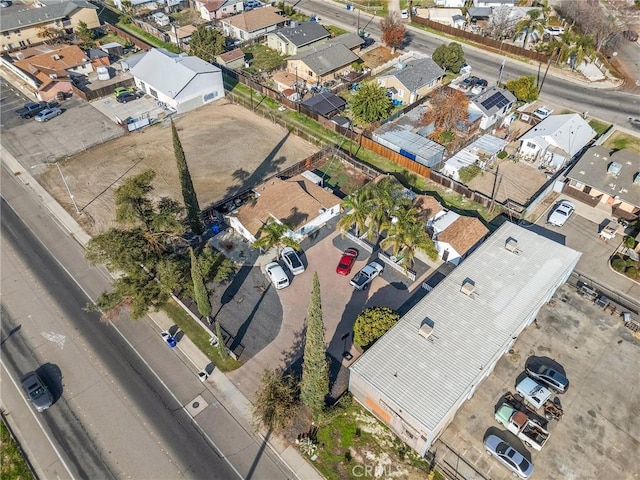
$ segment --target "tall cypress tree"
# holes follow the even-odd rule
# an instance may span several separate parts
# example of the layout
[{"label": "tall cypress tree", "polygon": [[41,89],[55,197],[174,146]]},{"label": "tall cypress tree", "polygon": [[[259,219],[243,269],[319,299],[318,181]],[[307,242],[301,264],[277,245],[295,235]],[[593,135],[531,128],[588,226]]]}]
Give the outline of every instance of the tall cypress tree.
[{"label": "tall cypress tree", "polygon": [[329,392],[329,380],[328,365],[324,335],[324,326],[321,305],[320,286],[317,273],[314,273],[313,286],[307,316],[307,327],[303,363],[301,390],[301,400],[311,411],[315,421],[325,408],[325,398]]},{"label": "tall cypress tree", "polygon": [[204,230],[200,215],[201,212],[184,153],[175,124],[171,121],[172,136],[173,140],[174,153],[176,158],[178,173],[180,181],[183,198],[187,214],[189,224],[193,233],[200,236]]},{"label": "tall cypress tree", "polygon": [[212,312],[212,308],[207,289],[193,248],[190,248],[191,266],[191,273],[193,284],[195,301],[196,301],[199,313],[208,318]]},{"label": "tall cypress tree", "polygon": [[224,339],[222,331],[220,322],[216,320],[216,334],[218,341],[218,348],[219,352],[222,357],[226,357],[228,354],[226,347],[224,343]]}]

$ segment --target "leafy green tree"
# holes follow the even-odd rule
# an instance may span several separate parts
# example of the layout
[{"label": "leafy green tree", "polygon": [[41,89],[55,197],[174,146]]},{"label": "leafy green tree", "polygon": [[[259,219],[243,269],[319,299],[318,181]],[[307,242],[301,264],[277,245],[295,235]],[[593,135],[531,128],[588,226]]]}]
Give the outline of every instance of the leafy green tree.
[{"label": "leafy green tree", "polygon": [[220,321],[216,321],[215,324],[217,340],[218,340],[218,350],[220,355],[224,358],[228,356],[228,352],[224,342],[224,338]]},{"label": "leafy green tree", "polygon": [[506,87],[519,101],[527,103],[535,101],[538,98],[539,92],[536,82],[536,76],[522,76],[516,79],[506,82]]},{"label": "leafy green tree", "polygon": [[254,242],[253,247],[269,250],[273,247],[277,247],[279,256],[281,248],[288,246],[298,250],[301,248],[299,243],[290,237],[286,235],[291,229],[291,227],[271,217],[268,221],[260,230],[258,239]]},{"label": "leafy green tree", "polygon": [[94,32],[90,29],[88,27],[86,23],[80,20],[76,29],[76,34],[79,40],[80,39],[82,43],[84,48],[90,48],[94,46],[95,42],[94,43],[95,36]]},{"label": "leafy green tree", "polygon": [[210,317],[212,312],[212,308],[209,296],[209,293],[205,284],[196,255],[193,248],[189,248],[191,263],[191,276],[193,284],[194,293],[194,297],[200,314],[205,317]]},{"label": "leafy green tree", "polygon": [[357,120],[367,124],[379,121],[387,117],[392,109],[392,104],[391,99],[387,96],[385,87],[380,86],[371,80],[370,82],[365,82],[359,85],[358,89],[352,97],[349,105],[353,115]]},{"label": "leafy green tree", "polygon": [[546,22],[541,9],[532,9],[527,12],[527,16],[516,24],[515,30],[515,34],[518,35],[523,32],[525,32],[523,43],[523,48],[526,48],[526,44],[532,32],[538,32],[538,37],[541,38],[543,33]]},{"label": "leafy green tree", "polygon": [[221,283],[229,280],[234,274],[236,269],[234,263],[221,253],[206,245],[198,257],[198,261],[200,265],[200,269],[205,282],[209,281]]},{"label": "leafy green tree", "polygon": [[365,350],[386,333],[391,328],[396,324],[400,317],[398,313],[392,309],[387,307],[372,307],[364,309],[361,314],[356,318],[353,329],[354,333],[354,343]]},{"label": "leafy green tree", "polygon": [[197,197],[190,174],[183,149],[174,123],[172,119],[171,126],[174,152],[177,164],[178,173],[180,181],[183,199],[185,205],[189,224],[193,233],[200,236],[204,230],[202,221],[200,217],[201,213]]},{"label": "leafy green tree", "polygon": [[135,12],[135,8],[130,0],[124,0],[121,2],[122,10],[123,14],[124,14],[121,20],[125,23],[131,23],[133,16],[134,18]]},{"label": "leafy green tree", "polygon": [[292,422],[295,417],[294,413],[299,407],[298,390],[291,376],[286,375],[280,370],[270,370],[266,369],[263,373],[260,386],[256,394],[255,400],[253,403],[253,415],[254,419],[259,425],[275,432],[279,432],[287,428]]},{"label": "leafy green tree", "polygon": [[324,327],[321,304],[320,285],[317,273],[314,273],[313,284],[307,316],[307,327],[302,370],[301,393],[301,400],[310,410],[314,420],[318,420],[325,407],[325,399],[329,392],[329,380],[324,333]]},{"label": "leafy green tree", "polygon": [[192,35],[189,42],[189,53],[202,59],[208,62],[214,61],[216,56],[224,51],[225,41],[223,34],[219,30],[203,25],[199,25],[196,30]]},{"label": "leafy green tree", "polygon": [[432,55],[432,60],[444,70],[449,70],[457,74],[465,63],[465,56],[461,44],[454,42],[441,45],[435,49]]}]

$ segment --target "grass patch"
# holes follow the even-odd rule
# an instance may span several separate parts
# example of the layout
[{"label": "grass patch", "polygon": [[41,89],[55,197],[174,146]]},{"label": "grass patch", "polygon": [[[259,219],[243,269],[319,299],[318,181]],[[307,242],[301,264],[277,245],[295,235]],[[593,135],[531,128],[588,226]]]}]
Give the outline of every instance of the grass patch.
[{"label": "grass patch", "polygon": [[608,130],[611,126],[610,124],[596,120],[593,119],[589,121],[589,124],[597,134],[598,138],[600,136]]},{"label": "grass patch", "polygon": [[105,44],[113,42],[116,42],[122,45],[123,47],[130,43],[128,40],[120,36],[113,32],[110,32],[105,35],[97,39],[97,41],[101,44]]},{"label": "grass patch", "polygon": [[346,195],[350,195],[360,187],[361,183],[357,182],[347,170],[344,163],[338,159],[332,157],[323,165],[317,169],[323,178],[324,184],[335,188],[336,187]]},{"label": "grass patch", "polygon": [[122,29],[151,45],[158,48],[164,48],[169,51],[175,53],[180,53],[182,50],[176,45],[171,43],[165,42],[146,32],[140,28],[133,24],[128,24],[119,22],[117,26]]},{"label": "grass patch", "polygon": [[640,154],[640,137],[634,136],[621,132],[615,132],[604,142],[603,146],[609,148],[613,148],[621,150],[623,149],[627,149],[639,154]]},{"label": "grass patch", "polygon": [[277,52],[276,50],[271,49],[264,45],[260,44],[255,44],[242,48],[243,52],[249,57],[251,66],[243,71],[250,75],[256,74],[260,71],[271,70],[281,65],[285,62],[285,57]]},{"label": "grass patch", "polygon": [[0,444],[2,459],[0,469],[0,477],[4,480],[23,480],[34,479],[20,448],[13,440],[3,420],[0,424]]},{"label": "grass patch", "polygon": [[324,27],[331,33],[331,35],[334,37],[344,34],[348,33],[348,31],[334,25],[328,25]]},{"label": "grass patch", "polygon": [[182,10],[178,12],[171,13],[170,16],[174,21],[178,22],[180,26],[184,26],[193,24],[198,23],[202,20],[200,14],[197,10],[188,8]]},{"label": "grass patch", "polygon": [[188,314],[177,304],[172,299],[162,307],[165,312],[194,344],[207,356],[210,361],[214,363],[219,370],[223,372],[228,372],[236,369],[240,367],[241,363],[229,357],[223,358],[219,353],[217,347],[210,345],[209,341],[212,335],[208,333]]}]

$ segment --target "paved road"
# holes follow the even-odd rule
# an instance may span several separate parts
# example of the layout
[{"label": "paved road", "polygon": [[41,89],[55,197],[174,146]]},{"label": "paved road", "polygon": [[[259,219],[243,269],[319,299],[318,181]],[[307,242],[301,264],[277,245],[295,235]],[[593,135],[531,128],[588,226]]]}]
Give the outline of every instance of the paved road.
[{"label": "paved road", "polygon": [[[285,470],[269,452],[265,452],[229,414],[194,374],[192,367],[165,345],[147,321],[130,322],[127,318],[116,328],[100,323],[97,316],[84,310],[87,300],[106,288],[108,277],[100,270],[89,267],[83,260],[81,247],[58,227],[7,171],[2,171],[2,302],[11,320],[5,323],[3,316],[3,363],[14,379],[25,371],[40,367],[57,398],[53,407],[41,415],[44,430],[52,439],[72,474],[63,474],[60,463],[39,465],[44,478],[126,478],[288,478]],[[42,442],[42,433],[25,427],[26,442],[37,450],[30,458],[38,461],[37,448]],[[201,407],[192,415],[186,410],[192,408],[197,398]],[[14,401],[8,414],[19,408]],[[228,461],[238,466],[240,476]],[[153,372],[162,372],[162,379]]]},{"label": "paved road", "polygon": [[[541,96],[543,100],[582,112],[588,112],[590,116],[621,125],[627,124],[628,117],[640,117],[640,96],[622,91],[597,89],[581,84],[571,83],[554,73],[552,68],[545,80]],[[355,32],[358,26],[364,27],[372,16],[361,11],[359,18],[357,11],[347,11],[343,5],[324,0],[303,0],[297,4],[296,8],[306,13],[319,15],[323,24],[333,24]],[[500,66],[505,58],[464,44],[465,55],[469,64],[474,68],[474,74],[492,81],[497,81]],[[405,48],[430,53],[438,46],[449,41],[443,37],[410,28],[408,34],[409,43]],[[541,79],[547,66],[529,65],[508,59],[503,72],[502,81],[507,81],[523,75],[539,75]],[[380,37],[379,19],[374,19],[365,29],[377,39]],[[289,0],[285,3],[292,4],[297,2]]]}]

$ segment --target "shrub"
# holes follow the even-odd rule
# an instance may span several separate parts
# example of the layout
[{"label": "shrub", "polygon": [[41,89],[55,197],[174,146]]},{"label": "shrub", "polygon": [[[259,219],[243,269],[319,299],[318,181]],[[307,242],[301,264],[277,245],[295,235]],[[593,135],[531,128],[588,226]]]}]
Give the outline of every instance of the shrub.
[{"label": "shrub", "polygon": [[399,314],[393,309],[386,307],[372,307],[364,310],[356,319],[353,327],[354,333],[354,343],[360,347],[365,349],[369,347],[378,339],[386,333],[399,319]]},{"label": "shrub", "polygon": [[629,236],[626,236],[624,239],[624,243],[625,247],[633,249],[636,245],[636,241],[633,237]]},{"label": "shrub", "polygon": [[635,266],[630,266],[626,268],[625,273],[628,276],[632,278],[637,278],[639,273],[639,271],[637,267]]},{"label": "shrub", "polygon": [[459,170],[459,177],[462,183],[466,184],[469,182],[479,174],[481,170],[480,167],[474,164],[467,167],[464,167]]},{"label": "shrub", "polygon": [[506,151],[502,150],[497,154],[497,158],[502,159],[506,158],[508,154]]},{"label": "shrub", "polygon": [[618,272],[624,272],[627,267],[625,260],[619,257],[616,257],[612,260],[611,265],[614,270]]}]

